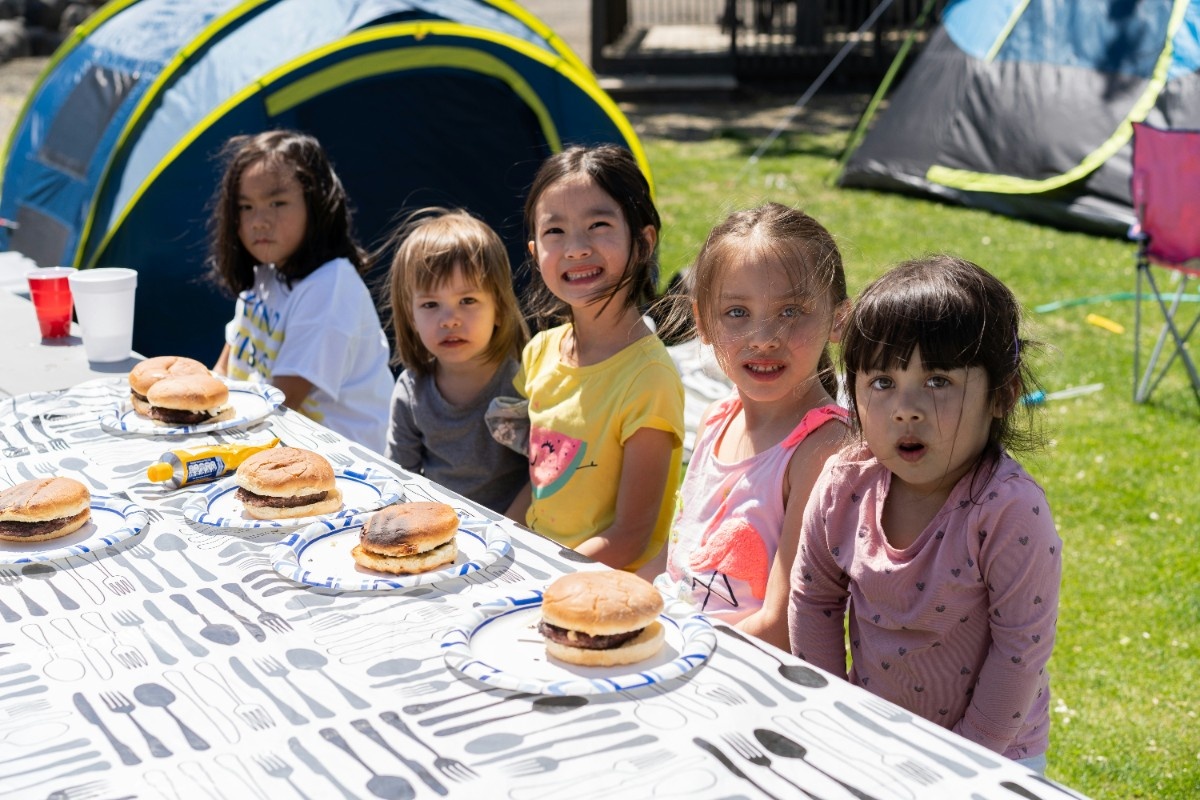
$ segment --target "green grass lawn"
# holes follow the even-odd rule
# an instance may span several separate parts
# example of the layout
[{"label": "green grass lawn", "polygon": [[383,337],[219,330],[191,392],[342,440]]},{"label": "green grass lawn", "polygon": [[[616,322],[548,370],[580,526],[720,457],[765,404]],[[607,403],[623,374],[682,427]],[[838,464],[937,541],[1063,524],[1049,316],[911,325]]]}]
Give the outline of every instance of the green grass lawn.
[{"label": "green grass lawn", "polygon": [[[1133,291],[1135,281],[1132,243],[1061,231],[985,213],[897,195],[838,189],[831,184],[846,134],[815,135],[787,134],[750,170],[746,161],[759,143],[728,133],[692,143],[644,138],[664,222],[660,255],[665,279],[691,261],[710,227],[729,212],[771,200],[798,206],[822,221],[840,241],[852,295],[894,262],[936,251],[952,252],[976,262],[1007,282],[1026,307],[1029,334],[1047,344],[1037,369],[1047,391],[1103,382],[1103,391],[1043,406],[1048,447],[1022,459],[1047,492],[1065,547],[1057,646],[1051,663],[1053,700],[1049,776],[1097,799],[1200,797],[1200,530],[1200,410],[1179,363],[1148,405],[1135,405],[1131,398],[1134,302],[1101,302],[1041,313],[1033,309],[1050,302]],[[1086,322],[1093,313],[1125,326],[1119,334]]]}]

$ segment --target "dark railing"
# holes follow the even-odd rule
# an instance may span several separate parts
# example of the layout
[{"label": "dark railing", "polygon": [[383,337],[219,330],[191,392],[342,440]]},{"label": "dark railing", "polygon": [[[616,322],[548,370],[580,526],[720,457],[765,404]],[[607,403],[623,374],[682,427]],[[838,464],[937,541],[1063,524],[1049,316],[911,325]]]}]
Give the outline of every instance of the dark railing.
[{"label": "dark railing", "polygon": [[860,30],[880,4],[879,0],[592,0],[592,69],[599,74],[687,75],[692,74],[725,75],[746,83],[785,81],[816,77],[849,40],[854,44],[836,72],[840,83],[874,82],[881,78],[906,38],[916,27],[926,5],[931,8],[916,35],[918,46],[948,0],[894,0],[870,27]]}]

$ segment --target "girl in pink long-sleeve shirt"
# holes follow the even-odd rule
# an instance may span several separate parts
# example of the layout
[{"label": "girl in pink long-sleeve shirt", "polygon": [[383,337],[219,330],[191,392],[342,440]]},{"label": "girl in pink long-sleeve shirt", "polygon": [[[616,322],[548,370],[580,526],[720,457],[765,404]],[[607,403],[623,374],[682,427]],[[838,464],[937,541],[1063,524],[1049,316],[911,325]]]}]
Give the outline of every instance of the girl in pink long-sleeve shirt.
[{"label": "girl in pink long-sleeve shirt", "polygon": [[1019,338],[1020,305],[1005,285],[975,264],[947,255],[902,263],[869,286],[856,303],[843,336],[842,353],[853,421],[863,441],[832,458],[815,485],[802,525],[800,551],[792,573],[788,621],[793,653],[835,674],[847,676],[843,621],[849,616],[850,681],[990,749],[1043,771],[1048,744],[1049,690],[1046,666],[1054,644],[1062,549],[1043,490],[1006,451],[1035,442],[1030,425],[1018,425],[1019,399],[1033,384],[1025,359],[1028,343]]}]

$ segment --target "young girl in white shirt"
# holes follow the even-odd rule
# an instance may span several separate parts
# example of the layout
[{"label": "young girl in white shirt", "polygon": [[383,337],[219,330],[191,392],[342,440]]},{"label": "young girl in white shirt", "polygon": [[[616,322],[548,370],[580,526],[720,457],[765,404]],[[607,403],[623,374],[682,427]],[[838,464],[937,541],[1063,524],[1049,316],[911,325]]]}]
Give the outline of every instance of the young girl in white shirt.
[{"label": "young girl in white shirt", "polygon": [[284,392],[286,406],[375,451],[384,450],[388,402],[392,384],[386,340],[373,299],[362,277],[368,266],[364,252],[353,238],[348,198],[323,149],[314,137],[294,131],[277,130],[231,138],[222,150],[226,166],[216,194],[209,261],[213,279],[237,297],[234,316],[226,328],[226,342],[213,371],[233,379],[270,383]]}]

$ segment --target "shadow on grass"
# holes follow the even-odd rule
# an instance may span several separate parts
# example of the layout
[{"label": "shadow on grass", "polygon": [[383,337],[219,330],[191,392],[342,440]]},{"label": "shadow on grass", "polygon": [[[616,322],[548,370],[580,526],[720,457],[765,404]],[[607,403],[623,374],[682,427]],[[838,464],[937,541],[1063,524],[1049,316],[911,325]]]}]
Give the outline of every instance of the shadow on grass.
[{"label": "shadow on grass", "polygon": [[[812,98],[803,108],[795,109],[795,98],[774,94],[740,96],[724,103],[701,100],[624,104],[623,109],[641,137],[680,142],[700,142],[718,138],[739,142],[748,157],[779,129],[778,137],[766,152],[771,155],[811,154],[817,156],[839,156],[841,145],[856,125],[870,97],[861,93],[832,93]],[[836,140],[836,144],[821,139]]]},{"label": "shadow on grass", "polygon": [[[825,159],[839,159],[843,153],[845,136],[839,131],[837,136],[816,134],[806,131],[780,133],[767,147],[759,157],[776,158],[792,156],[807,156]],[[753,156],[773,132],[764,133],[760,136],[751,136],[744,131],[736,129],[724,129],[716,132],[716,137],[738,143],[740,152],[747,158]]]}]

